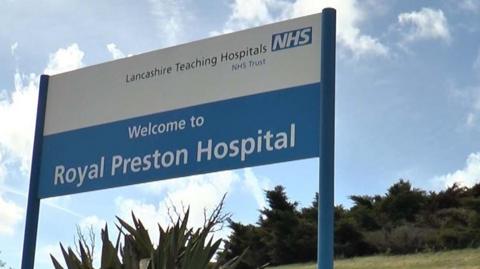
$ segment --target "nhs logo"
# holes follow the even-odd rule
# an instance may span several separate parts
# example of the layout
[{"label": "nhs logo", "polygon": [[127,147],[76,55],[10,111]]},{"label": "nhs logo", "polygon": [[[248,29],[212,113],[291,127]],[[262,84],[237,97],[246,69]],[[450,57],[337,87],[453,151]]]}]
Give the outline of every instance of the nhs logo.
[{"label": "nhs logo", "polygon": [[272,35],[272,51],[280,50],[300,46],[311,44],[312,40],[312,27],[307,27],[305,28],[299,29],[281,33],[279,33]]}]

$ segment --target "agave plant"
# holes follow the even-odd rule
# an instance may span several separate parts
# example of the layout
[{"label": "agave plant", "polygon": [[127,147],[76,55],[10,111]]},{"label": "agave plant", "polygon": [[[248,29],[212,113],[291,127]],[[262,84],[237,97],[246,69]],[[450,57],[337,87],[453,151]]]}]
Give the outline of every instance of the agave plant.
[{"label": "agave plant", "polygon": [[[147,231],[141,221],[132,213],[133,226],[117,217],[119,223],[116,227],[120,230],[114,245],[110,240],[107,226],[101,231],[102,247],[101,254],[100,269],[223,269],[232,269],[236,267],[245,253],[223,264],[214,263],[210,262],[221,244],[221,239],[214,240],[211,234],[213,226],[209,223],[203,227],[195,229],[187,227],[189,215],[188,209],[183,218],[179,218],[173,225],[164,229],[159,224],[158,228],[160,232],[158,244],[154,246]],[[92,254],[85,245],[85,241],[79,240],[79,257],[70,247],[66,250],[60,243],[63,256],[68,269],[94,269]],[[55,269],[64,269],[52,254],[51,257]]]}]

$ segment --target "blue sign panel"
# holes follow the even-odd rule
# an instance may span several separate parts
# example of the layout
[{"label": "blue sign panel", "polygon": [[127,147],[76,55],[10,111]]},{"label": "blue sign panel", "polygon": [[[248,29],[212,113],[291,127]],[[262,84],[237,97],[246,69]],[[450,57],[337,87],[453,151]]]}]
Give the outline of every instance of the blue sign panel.
[{"label": "blue sign panel", "polygon": [[196,174],[318,156],[319,148],[319,115],[320,83],[307,85],[226,100],[90,127],[45,136],[43,145],[41,179],[39,189],[39,198],[89,191]]}]

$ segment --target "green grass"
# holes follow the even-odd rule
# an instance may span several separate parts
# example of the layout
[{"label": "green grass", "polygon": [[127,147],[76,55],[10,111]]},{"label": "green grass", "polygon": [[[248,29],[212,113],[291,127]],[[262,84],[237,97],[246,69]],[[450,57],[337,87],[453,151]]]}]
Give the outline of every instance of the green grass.
[{"label": "green grass", "polygon": [[[347,259],[337,260],[335,262],[335,269],[480,269],[480,249],[467,249],[465,250],[460,250],[430,253],[393,256],[376,256]],[[300,264],[275,267],[269,267],[269,269],[315,269],[316,265],[312,263],[307,264]]]}]

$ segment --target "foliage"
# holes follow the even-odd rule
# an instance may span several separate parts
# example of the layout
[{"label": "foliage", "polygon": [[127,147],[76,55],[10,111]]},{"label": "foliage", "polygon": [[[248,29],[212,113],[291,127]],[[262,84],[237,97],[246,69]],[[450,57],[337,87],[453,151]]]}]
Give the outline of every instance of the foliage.
[{"label": "foliage", "polygon": [[[154,246],[141,222],[133,216],[134,225],[130,226],[119,218],[120,233],[114,244],[109,240],[107,227],[102,232],[102,268],[169,268],[231,268],[236,265],[238,269],[252,269],[285,264],[298,263],[316,260],[318,204],[318,193],[309,206],[299,208],[298,203],[289,199],[284,186],[277,186],[273,189],[265,191],[267,206],[259,211],[258,223],[246,225],[235,221],[228,216],[228,226],[232,231],[222,250],[217,255],[218,264],[210,264],[211,259],[220,246],[220,240],[214,241],[209,235],[218,220],[218,213],[207,220],[202,229],[187,229],[188,211],[184,219],[178,218],[174,226],[164,231],[160,226],[160,240],[158,246]],[[409,181],[400,180],[389,188],[384,195],[376,195],[350,196],[353,203],[351,208],[335,206],[334,247],[337,258],[371,255],[376,253],[385,254],[400,254],[480,247],[480,184],[467,188],[454,185],[440,192],[428,192],[412,187]],[[78,256],[70,249],[62,249],[68,267],[91,269],[92,249],[86,248],[84,238],[79,244]],[[61,268],[57,261],[52,257],[56,269]]]},{"label": "foliage", "polygon": [[[119,233],[115,241],[110,240],[107,225],[101,232],[102,245],[101,254],[100,268],[105,269],[192,269],[217,268],[232,269],[236,267],[241,260],[243,254],[236,256],[222,264],[210,262],[221,244],[221,239],[214,240],[211,233],[218,218],[211,218],[206,222],[204,227],[195,229],[187,227],[189,215],[188,209],[183,218],[178,217],[177,221],[172,226],[165,229],[159,225],[160,236],[157,246],[153,244],[147,231],[141,221],[132,213],[133,226],[117,217]],[[65,249],[60,243],[63,256],[68,269],[93,269],[93,248],[89,248],[84,240],[80,238],[78,242],[79,256],[70,248]],[[51,256],[53,264],[56,269],[64,269],[55,257]]]},{"label": "foliage", "polygon": [[[480,184],[475,185],[471,188],[462,188],[455,184],[443,191],[437,192],[426,192],[412,187],[408,181],[401,180],[390,187],[384,196],[351,196],[354,206],[345,212],[342,218],[351,218],[364,239],[369,245],[374,246],[379,253],[398,254],[412,253],[423,251],[462,248],[480,246],[480,206]],[[360,247],[355,256],[365,255]],[[344,252],[337,252],[337,256],[346,256]],[[337,218],[336,223],[343,221]]]},{"label": "foliage", "polygon": [[283,186],[278,186],[273,189],[265,192],[268,207],[260,210],[260,216],[257,225],[246,225],[230,220],[229,225],[232,231],[225,245],[225,249],[219,256],[219,260],[225,260],[237,256],[240,251],[248,246],[250,250],[246,253],[244,258],[238,268],[258,268],[269,264],[273,265],[314,260],[316,258],[317,242],[317,225],[316,225],[318,214],[317,209],[318,201],[316,196],[310,207],[298,210],[298,203],[289,201],[288,197]]},{"label": "foliage", "polygon": [[297,204],[289,202],[284,189],[282,186],[276,186],[274,190],[266,192],[267,201],[270,207],[260,211],[261,215],[259,221],[260,227],[265,231],[263,240],[268,250],[268,255],[273,264],[283,264],[295,261],[295,241],[296,229],[298,229],[299,221],[296,210]]},{"label": "foliage", "polygon": [[414,222],[416,217],[419,212],[423,207],[426,199],[425,192],[418,189],[412,188],[411,184],[407,181],[401,180],[399,182],[394,184],[388,189],[388,193],[386,195],[381,201],[380,207],[383,213],[387,214],[389,221],[395,224],[404,221],[410,222]]},{"label": "foliage", "polygon": [[240,223],[229,220],[229,227],[231,228],[232,232],[229,238],[225,243],[224,251],[219,254],[218,261],[224,261],[229,260],[235,257],[245,249],[249,249],[244,255],[238,267],[240,269],[256,268],[268,263],[269,259],[267,252],[268,252],[267,246],[265,244],[262,239],[264,237],[260,228],[253,225],[243,225]]},{"label": "foliage", "polygon": [[[336,257],[348,257],[370,255],[377,253],[388,254],[401,254],[475,247],[480,247],[480,183],[468,189],[455,184],[441,192],[428,192],[412,187],[409,181],[401,179],[390,187],[384,195],[359,195],[349,196],[353,203],[350,209],[339,206],[335,206],[334,248]],[[316,260],[318,193],[310,206],[298,209],[298,203],[289,200],[284,187],[279,186],[265,192],[268,207],[261,210],[259,220],[256,225],[246,225],[230,220],[229,225],[232,231],[223,251],[220,255],[220,259],[228,259],[241,254],[241,250],[249,246],[255,251],[247,253],[238,268],[258,268],[266,264],[277,265]]]}]

